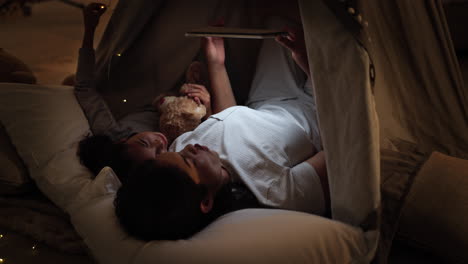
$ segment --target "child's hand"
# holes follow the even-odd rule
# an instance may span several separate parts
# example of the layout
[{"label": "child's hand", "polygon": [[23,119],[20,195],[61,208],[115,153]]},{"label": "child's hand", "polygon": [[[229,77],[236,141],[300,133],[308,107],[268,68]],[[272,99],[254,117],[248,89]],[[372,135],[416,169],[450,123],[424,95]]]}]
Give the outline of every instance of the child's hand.
[{"label": "child's hand", "polygon": [[193,99],[197,104],[202,104],[206,107],[207,115],[207,116],[211,115],[211,99],[210,94],[207,89],[203,85],[195,84],[186,84],[188,87],[188,89],[184,89],[181,93],[186,96]]},{"label": "child's hand", "polygon": [[304,36],[302,28],[294,28],[285,27],[284,29],[288,32],[288,36],[277,36],[275,40],[283,46],[290,50],[292,54],[292,57],[302,70],[309,76],[310,72]]},{"label": "child's hand", "polygon": [[86,6],[83,10],[84,23],[86,31],[87,30],[94,30],[97,26],[99,22],[99,20],[102,14],[106,11],[107,7],[105,5],[97,3],[91,3]]},{"label": "child's hand", "polygon": [[[225,59],[225,55],[224,42],[223,38],[219,37],[206,37],[201,39],[201,44],[206,56],[207,63],[213,65],[224,65]],[[220,27],[224,27],[224,19],[220,17],[216,22],[212,23],[212,26]]]},{"label": "child's hand", "polygon": [[203,38],[203,44],[206,58],[208,65],[224,65],[225,59],[225,55],[224,42],[223,38],[219,37],[205,37],[207,38]]}]

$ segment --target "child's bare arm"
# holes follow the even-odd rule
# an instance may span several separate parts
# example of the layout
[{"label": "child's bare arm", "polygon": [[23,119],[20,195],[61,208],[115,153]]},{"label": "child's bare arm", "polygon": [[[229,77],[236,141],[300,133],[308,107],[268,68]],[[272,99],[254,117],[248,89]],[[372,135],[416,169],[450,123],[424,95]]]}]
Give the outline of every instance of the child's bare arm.
[{"label": "child's bare arm", "polygon": [[207,37],[202,40],[206,58],[207,59],[208,73],[210,81],[212,108],[212,113],[215,114],[229,107],[237,105],[236,103],[224,62],[225,58],[224,41],[222,38],[216,37]]}]

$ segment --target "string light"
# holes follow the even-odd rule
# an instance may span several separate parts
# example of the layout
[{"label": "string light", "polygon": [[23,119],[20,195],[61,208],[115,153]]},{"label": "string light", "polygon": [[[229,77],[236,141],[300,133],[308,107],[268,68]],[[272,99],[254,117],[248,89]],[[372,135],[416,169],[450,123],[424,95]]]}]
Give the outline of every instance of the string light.
[{"label": "string light", "polygon": [[37,249],[37,244],[33,244],[33,246],[31,248],[31,252],[32,256],[37,256],[39,252],[38,247]]},{"label": "string light", "polygon": [[121,53],[117,53],[116,56],[120,57],[121,55]]},{"label": "string light", "polygon": [[0,239],[4,238],[3,237],[3,234],[0,234]]},{"label": "string light", "polygon": [[361,15],[357,15],[356,18],[359,23],[362,23],[362,16]]},{"label": "string light", "polygon": [[125,99],[123,99],[123,102],[126,103],[128,101]]},{"label": "string light", "polygon": [[4,263],[4,259],[0,258],[0,263]]}]

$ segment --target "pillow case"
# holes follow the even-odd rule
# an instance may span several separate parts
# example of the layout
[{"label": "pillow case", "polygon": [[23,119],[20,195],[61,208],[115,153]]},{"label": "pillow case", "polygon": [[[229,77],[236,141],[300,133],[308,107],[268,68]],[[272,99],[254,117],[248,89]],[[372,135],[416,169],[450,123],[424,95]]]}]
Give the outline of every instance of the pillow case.
[{"label": "pillow case", "polygon": [[77,144],[89,131],[88,123],[73,93],[73,87],[65,86],[48,86],[8,83],[0,83],[0,120],[9,136],[19,155],[22,159],[40,190],[61,208],[65,210],[68,205],[86,184],[91,181],[92,174],[80,164],[76,154]]},{"label": "pillow case", "polygon": [[18,155],[7,134],[4,128],[0,122],[0,191],[0,195],[6,195],[21,194],[31,190],[34,185],[32,181],[29,177],[27,169],[24,165],[21,159]]},{"label": "pillow case", "polygon": [[405,204],[402,210],[398,232],[398,237],[410,244],[428,249],[445,259],[451,263],[468,263],[468,257],[468,160],[456,158],[437,152],[433,152],[415,178]]}]

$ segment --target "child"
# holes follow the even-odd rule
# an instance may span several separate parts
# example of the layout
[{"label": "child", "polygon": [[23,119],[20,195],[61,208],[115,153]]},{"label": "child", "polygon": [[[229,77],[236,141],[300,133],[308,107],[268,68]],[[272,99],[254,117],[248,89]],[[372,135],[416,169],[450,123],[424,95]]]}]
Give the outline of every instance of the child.
[{"label": "child", "polygon": [[[93,46],[95,31],[101,16],[106,10],[106,6],[96,3],[92,3],[83,8],[84,28],[84,35],[81,48],[79,52],[78,66],[76,74],[75,95],[87,118],[93,135],[86,138],[80,142],[78,154],[83,165],[89,168],[96,175],[105,166],[111,166],[122,179],[127,174],[129,169],[145,160],[152,159],[157,155],[166,151],[170,143],[162,133],[152,131],[156,129],[156,125],[143,125],[139,122],[139,127],[131,126],[134,122],[124,125],[117,121],[101,96],[96,90],[95,83],[95,55]],[[208,111],[211,107],[210,94],[204,86],[199,84],[187,84],[190,88],[185,95],[206,106]],[[199,63],[192,63],[187,73],[187,77],[191,80],[200,81],[202,68]],[[153,110],[133,116],[146,120],[151,119],[156,123],[157,116]]]}]

